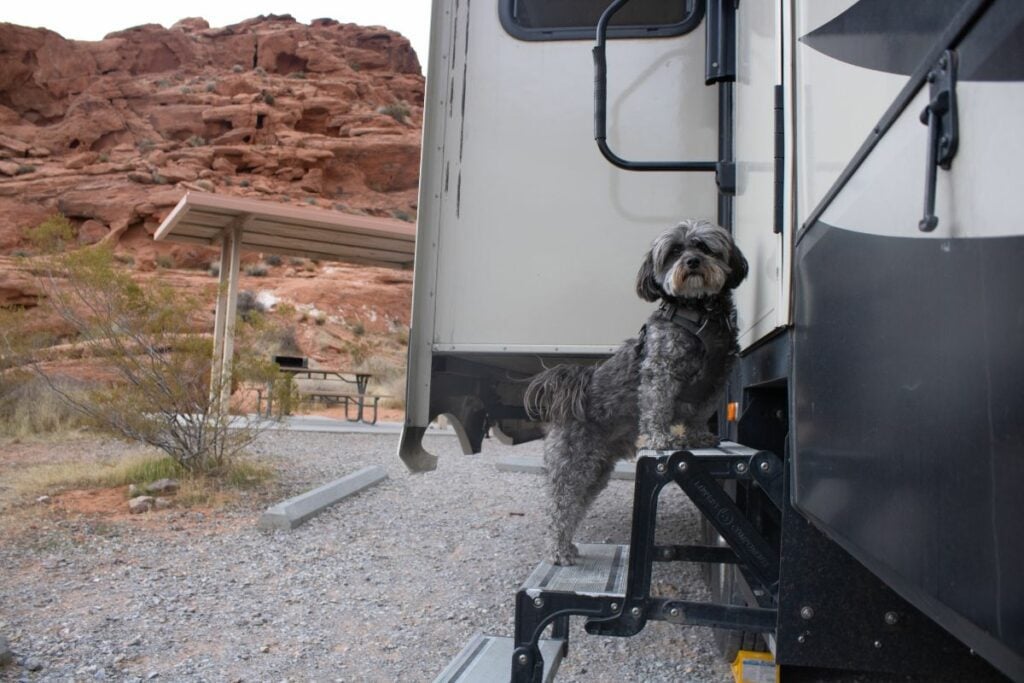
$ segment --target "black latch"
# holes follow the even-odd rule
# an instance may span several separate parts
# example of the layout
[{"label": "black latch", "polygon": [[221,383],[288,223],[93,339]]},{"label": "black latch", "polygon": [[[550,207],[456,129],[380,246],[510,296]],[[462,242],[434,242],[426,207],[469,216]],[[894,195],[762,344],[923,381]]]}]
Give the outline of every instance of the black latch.
[{"label": "black latch", "polygon": [[934,230],[938,223],[938,218],[935,213],[936,180],[938,167],[948,170],[957,151],[958,145],[958,118],[956,94],[957,54],[954,50],[946,50],[933,68],[928,74],[927,79],[930,85],[930,101],[920,115],[921,122],[928,126],[928,141],[924,215],[919,224],[919,230],[926,232]]}]

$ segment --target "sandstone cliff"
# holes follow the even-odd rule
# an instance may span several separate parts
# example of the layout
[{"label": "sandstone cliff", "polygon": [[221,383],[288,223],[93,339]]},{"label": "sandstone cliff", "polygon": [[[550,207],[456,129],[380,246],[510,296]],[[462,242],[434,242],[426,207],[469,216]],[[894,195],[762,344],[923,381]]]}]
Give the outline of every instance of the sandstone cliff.
[{"label": "sandstone cliff", "polygon": [[18,249],[25,229],[57,209],[73,220],[84,243],[144,230],[151,232],[186,189],[302,202],[340,210],[411,217],[415,212],[423,81],[416,56],[406,39],[385,29],[361,27],[325,19],[303,26],[288,16],[263,16],[228,27],[211,30],[203,19],[184,19],[168,29],[151,24],[116,32],[97,42],[69,41],[50,31],[0,24],[0,253]]},{"label": "sandstone cliff", "polygon": [[[185,190],[254,197],[408,220],[415,218],[424,83],[416,55],[405,37],[380,27],[362,27],[322,18],[304,26],[289,16],[271,15],[213,29],[201,18],[184,19],[168,29],[151,24],[115,32],[96,42],[67,40],[51,31],[0,23],[0,257],[31,254],[25,231],[58,211],[73,222],[79,244],[113,243],[125,262],[141,270],[204,268],[216,255],[211,249],[152,243],[151,235]],[[312,343],[327,334],[352,342],[351,326],[408,324],[409,273],[279,262],[265,269],[266,277],[242,287],[264,289],[304,311],[324,311],[327,323],[298,335],[302,345],[325,349],[335,342]],[[0,258],[0,304],[30,305],[37,294],[14,258]],[[215,282],[204,272],[176,271],[176,279],[198,278],[207,287]]]}]

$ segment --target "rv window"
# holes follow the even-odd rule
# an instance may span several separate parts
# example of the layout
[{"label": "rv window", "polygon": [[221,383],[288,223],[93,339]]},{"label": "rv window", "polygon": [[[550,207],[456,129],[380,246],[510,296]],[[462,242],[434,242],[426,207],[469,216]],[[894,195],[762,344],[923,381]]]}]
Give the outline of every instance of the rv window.
[{"label": "rv window", "polygon": [[[499,12],[503,26],[508,33],[519,39],[537,41],[594,39],[597,22],[612,0],[499,0]],[[704,0],[632,0],[614,15],[608,31],[608,38],[632,38],[672,36],[686,33],[699,25],[704,13]]]}]

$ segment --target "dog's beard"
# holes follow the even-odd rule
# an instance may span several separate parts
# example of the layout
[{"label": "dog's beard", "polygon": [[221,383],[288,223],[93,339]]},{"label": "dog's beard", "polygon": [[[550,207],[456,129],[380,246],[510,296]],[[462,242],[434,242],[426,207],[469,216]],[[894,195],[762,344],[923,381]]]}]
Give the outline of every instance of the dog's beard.
[{"label": "dog's beard", "polygon": [[664,283],[664,288],[671,297],[680,298],[694,298],[716,295],[722,290],[728,275],[727,269],[718,261],[705,260],[698,269],[691,270],[679,262],[675,263],[669,271]]}]

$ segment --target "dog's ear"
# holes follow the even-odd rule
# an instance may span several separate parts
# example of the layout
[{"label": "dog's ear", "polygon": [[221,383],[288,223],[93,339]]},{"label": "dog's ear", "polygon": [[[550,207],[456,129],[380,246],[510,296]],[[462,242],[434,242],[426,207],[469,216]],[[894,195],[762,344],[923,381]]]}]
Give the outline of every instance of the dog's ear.
[{"label": "dog's ear", "polygon": [[731,249],[729,263],[730,273],[724,285],[724,289],[734,289],[744,280],[748,273],[748,262],[738,247],[734,244]]},{"label": "dog's ear", "polygon": [[638,272],[636,280],[636,291],[639,297],[647,301],[655,301],[662,297],[661,289],[656,280],[653,261],[653,252],[649,250]]}]

